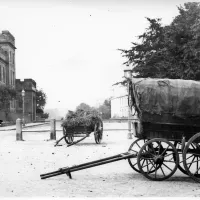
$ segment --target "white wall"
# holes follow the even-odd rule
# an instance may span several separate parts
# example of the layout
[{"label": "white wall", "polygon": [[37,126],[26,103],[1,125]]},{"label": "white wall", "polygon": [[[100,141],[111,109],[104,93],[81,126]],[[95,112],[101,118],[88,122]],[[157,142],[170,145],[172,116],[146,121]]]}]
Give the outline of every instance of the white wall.
[{"label": "white wall", "polygon": [[111,118],[118,117],[127,117],[128,115],[128,103],[127,96],[122,96],[120,97],[112,98],[111,101]]},{"label": "white wall", "polygon": [[115,85],[117,86],[113,86],[111,90],[112,90],[111,99],[111,118],[118,117],[127,117],[128,115],[128,103],[127,88],[123,86]]},{"label": "white wall", "polygon": [[[128,116],[128,99],[127,88],[123,86],[121,86],[115,85],[117,86],[113,86],[113,88],[111,90],[112,94],[111,101],[111,118],[120,118],[124,117],[127,118]],[[137,119],[137,115],[133,115],[135,114],[135,110],[136,109],[132,108],[132,119]]]}]

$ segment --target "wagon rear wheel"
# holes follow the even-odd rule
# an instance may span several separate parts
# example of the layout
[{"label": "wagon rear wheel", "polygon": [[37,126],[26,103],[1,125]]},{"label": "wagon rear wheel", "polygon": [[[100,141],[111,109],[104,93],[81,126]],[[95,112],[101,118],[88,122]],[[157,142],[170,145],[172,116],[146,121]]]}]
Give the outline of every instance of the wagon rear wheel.
[{"label": "wagon rear wheel", "polygon": [[74,140],[74,138],[73,133],[67,134],[65,127],[63,127],[63,135],[67,137],[64,137],[65,142],[68,144],[72,144]]},{"label": "wagon rear wheel", "polygon": [[103,124],[102,120],[99,120],[96,124],[94,130],[94,136],[96,144],[100,144],[102,140],[103,136]]},{"label": "wagon rear wheel", "polygon": [[[172,143],[164,139],[159,138],[155,138],[145,143],[138,153],[137,161],[140,172],[147,178],[151,180],[157,181],[161,181],[166,179],[172,176],[175,172],[178,166],[179,160],[178,152]],[[176,157],[175,161],[173,155],[173,153]]]},{"label": "wagon rear wheel", "polygon": [[195,181],[200,182],[200,133],[198,133],[189,139],[189,140],[187,144],[184,149],[183,154],[183,162],[185,169],[190,177],[194,179]]},{"label": "wagon rear wheel", "polygon": [[[128,150],[130,152],[136,154],[137,157],[139,151],[145,143],[147,140],[143,139],[138,139],[134,141],[130,146]],[[139,173],[140,173],[140,171],[137,164],[137,158],[128,158],[128,161],[130,165],[133,169],[134,170]]]}]

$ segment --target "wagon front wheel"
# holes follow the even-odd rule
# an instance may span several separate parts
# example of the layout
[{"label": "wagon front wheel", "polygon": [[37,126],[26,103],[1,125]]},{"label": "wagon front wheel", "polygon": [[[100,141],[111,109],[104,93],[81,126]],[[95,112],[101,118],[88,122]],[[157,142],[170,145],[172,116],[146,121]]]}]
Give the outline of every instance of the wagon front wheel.
[{"label": "wagon front wheel", "polygon": [[190,177],[194,179],[195,181],[200,182],[200,133],[198,133],[189,139],[189,140],[187,144],[184,149],[183,154],[183,162],[185,169]]},{"label": "wagon front wheel", "polygon": [[[186,175],[188,175],[188,174],[184,167],[183,160],[182,144],[183,143],[175,141],[174,144],[174,145],[178,152],[179,156],[179,162],[178,169],[183,173]],[[174,159],[176,159],[176,157],[174,154]]]},{"label": "wagon front wheel", "polygon": [[128,161],[133,170],[134,170],[139,173],[140,173],[140,170],[138,168],[137,161],[137,157],[139,150],[140,150],[147,140],[143,139],[138,139],[134,141],[130,146],[128,150],[129,152],[135,154],[136,156],[136,157],[132,158],[128,158]]},{"label": "wagon front wheel", "polygon": [[[147,178],[151,180],[157,181],[161,181],[166,179],[170,177],[174,174],[177,169],[179,162],[179,158],[178,153],[176,149],[172,143],[164,139],[159,138],[155,138],[155,139],[150,140],[143,145],[138,154],[137,159],[138,167],[141,173]],[[174,160],[174,154],[176,158]]]},{"label": "wagon front wheel", "polygon": [[63,127],[63,136],[65,136],[64,139],[67,144],[72,144],[74,140],[74,137],[72,133],[71,134],[67,134],[66,131],[65,127]]},{"label": "wagon front wheel", "polygon": [[100,144],[102,140],[103,134],[103,123],[100,119],[97,124],[96,122],[96,124],[94,130],[94,136],[96,144]]}]

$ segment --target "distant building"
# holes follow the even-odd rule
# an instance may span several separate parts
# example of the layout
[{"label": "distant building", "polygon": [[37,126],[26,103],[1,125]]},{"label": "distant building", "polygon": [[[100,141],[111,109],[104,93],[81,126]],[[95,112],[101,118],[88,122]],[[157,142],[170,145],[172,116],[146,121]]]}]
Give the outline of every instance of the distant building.
[{"label": "distant building", "polygon": [[[116,85],[112,87],[111,96],[111,118],[128,118],[128,96],[127,87],[120,85]],[[138,118],[135,112],[135,110],[133,107],[132,110],[130,114],[131,115],[131,119],[136,119]]]},{"label": "distant building", "polygon": [[35,121],[36,119],[36,82],[32,79],[24,79],[24,81],[19,80],[21,79],[16,79],[17,100],[16,103],[16,111],[18,115],[18,117],[22,118],[23,108],[23,104],[22,100],[21,95],[22,90],[24,89],[25,93],[24,102],[24,108],[25,106],[24,113],[25,120],[26,122]]},{"label": "distant building", "polygon": [[127,88],[125,86],[119,85],[115,85],[117,86],[113,86],[111,90],[112,90],[111,99],[111,118],[127,118],[128,116],[128,99]]}]

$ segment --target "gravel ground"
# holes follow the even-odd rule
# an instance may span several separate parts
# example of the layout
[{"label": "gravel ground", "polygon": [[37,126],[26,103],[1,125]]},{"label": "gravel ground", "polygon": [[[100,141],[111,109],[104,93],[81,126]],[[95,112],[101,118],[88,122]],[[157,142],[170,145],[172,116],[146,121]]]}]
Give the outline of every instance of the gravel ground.
[{"label": "gravel ground", "polygon": [[[74,146],[67,147],[63,139],[60,143],[62,146],[54,147],[55,141],[49,141],[50,135],[48,132],[39,132],[23,133],[23,139],[26,141],[16,141],[16,131],[5,131],[0,133],[0,181],[0,196],[3,197],[57,197],[121,197],[200,197],[200,192],[199,183],[194,182],[191,178],[185,175],[178,170],[172,177],[167,180],[160,182],[151,181],[147,179],[142,175],[134,171],[129,165],[128,161],[124,160],[75,172],[72,173],[72,180],[65,174],[47,179],[41,180],[40,175],[41,174],[57,170],[62,167],[68,167],[121,153],[126,152],[134,139],[127,139],[127,131],[104,131],[103,142],[98,145],[95,143],[93,133],[89,137]],[[115,128],[127,128],[127,124],[121,123],[104,123],[104,129]],[[28,130],[49,130],[48,124],[43,126],[30,128]],[[62,131],[57,131],[57,140],[62,136]],[[58,123],[58,129],[62,129]]]}]

